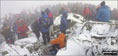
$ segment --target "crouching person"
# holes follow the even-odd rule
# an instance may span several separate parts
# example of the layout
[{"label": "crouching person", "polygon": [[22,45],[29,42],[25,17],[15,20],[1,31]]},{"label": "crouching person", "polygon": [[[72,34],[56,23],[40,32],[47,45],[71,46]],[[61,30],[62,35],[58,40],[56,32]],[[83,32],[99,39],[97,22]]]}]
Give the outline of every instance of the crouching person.
[{"label": "crouching person", "polygon": [[9,44],[14,44],[13,32],[12,32],[10,27],[8,26],[4,26],[2,32],[1,30],[1,34],[5,37],[6,42]]},{"label": "crouching person", "polygon": [[50,43],[52,45],[52,49],[50,51],[51,56],[52,55],[56,55],[57,51],[61,48],[64,48],[66,45],[66,39],[65,41],[66,37],[64,33],[62,33],[60,34],[59,35],[55,40],[51,40]]}]

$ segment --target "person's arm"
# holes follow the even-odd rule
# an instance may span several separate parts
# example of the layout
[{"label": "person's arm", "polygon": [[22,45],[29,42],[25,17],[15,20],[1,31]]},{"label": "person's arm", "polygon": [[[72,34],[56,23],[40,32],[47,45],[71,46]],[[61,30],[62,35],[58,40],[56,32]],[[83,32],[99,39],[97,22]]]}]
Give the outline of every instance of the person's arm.
[{"label": "person's arm", "polygon": [[51,42],[50,42],[52,45],[57,44],[59,44],[59,38],[54,39],[56,40],[51,40]]},{"label": "person's arm", "polygon": [[39,49],[43,49],[42,50],[47,48],[53,45],[49,43],[47,45],[39,47],[41,48]]}]

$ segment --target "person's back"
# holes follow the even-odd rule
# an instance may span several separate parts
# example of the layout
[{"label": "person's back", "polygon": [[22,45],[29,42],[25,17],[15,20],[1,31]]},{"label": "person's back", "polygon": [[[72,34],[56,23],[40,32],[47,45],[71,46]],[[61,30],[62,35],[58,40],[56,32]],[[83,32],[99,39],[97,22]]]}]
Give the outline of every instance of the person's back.
[{"label": "person's back", "polygon": [[38,21],[37,20],[33,22],[31,26],[32,30],[35,31],[39,31],[40,29],[40,27]]},{"label": "person's back", "polygon": [[44,13],[46,12],[42,12],[42,16],[40,17],[39,21],[41,32],[48,32],[49,30],[48,19],[48,15]]},{"label": "person's back", "polygon": [[61,20],[60,31],[64,33],[66,33],[67,26],[69,22],[68,23],[67,16],[67,12],[65,10],[62,15]]},{"label": "person's back", "polygon": [[65,45],[65,39],[66,37],[64,33],[61,33],[56,39],[51,41],[50,43],[53,45],[58,44],[60,48],[63,48]]},{"label": "person's back", "polygon": [[100,21],[107,22],[109,22],[110,18],[110,11],[109,7],[104,4],[105,5],[101,5],[101,6],[98,10],[98,12],[96,16],[96,19]]},{"label": "person's back", "polygon": [[24,36],[28,30],[28,28],[26,24],[21,25],[23,26],[18,26],[18,31],[22,37],[23,36]]}]

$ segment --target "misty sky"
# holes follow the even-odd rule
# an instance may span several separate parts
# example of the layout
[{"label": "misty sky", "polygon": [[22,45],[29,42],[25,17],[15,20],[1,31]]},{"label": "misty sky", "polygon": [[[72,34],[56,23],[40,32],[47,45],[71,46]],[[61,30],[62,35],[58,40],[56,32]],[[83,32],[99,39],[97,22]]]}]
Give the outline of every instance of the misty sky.
[{"label": "misty sky", "polygon": [[[4,16],[9,14],[7,13],[12,13],[12,14],[16,13],[20,13],[24,8],[27,12],[29,10],[34,11],[37,7],[39,9],[41,5],[50,5],[61,4],[59,3],[63,4],[67,4],[69,2],[70,3],[79,2],[91,4],[98,5],[102,2],[100,1],[1,1],[1,17],[5,17]],[[115,8],[117,8],[117,5],[118,1],[106,1],[106,3],[111,9],[112,10]]]}]

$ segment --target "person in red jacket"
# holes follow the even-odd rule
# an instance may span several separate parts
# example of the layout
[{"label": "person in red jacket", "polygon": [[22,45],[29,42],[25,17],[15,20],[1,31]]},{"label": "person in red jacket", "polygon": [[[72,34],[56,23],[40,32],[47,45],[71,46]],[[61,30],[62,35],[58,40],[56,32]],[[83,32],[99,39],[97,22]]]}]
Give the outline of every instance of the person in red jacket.
[{"label": "person in red jacket", "polygon": [[24,38],[27,37],[27,31],[29,30],[27,25],[23,23],[25,22],[24,21],[20,19],[17,23],[18,23],[17,29],[18,35],[18,39]]},{"label": "person in red jacket", "polygon": [[83,11],[83,17],[84,15],[85,19],[90,20],[91,16],[91,11],[89,7],[88,6],[87,4]]},{"label": "person in red jacket", "polygon": [[118,20],[118,13],[117,9],[114,9],[113,12],[113,18],[116,20]]}]

